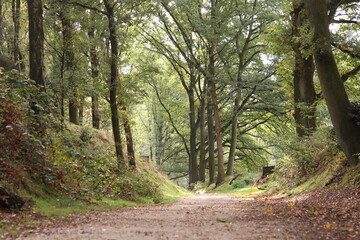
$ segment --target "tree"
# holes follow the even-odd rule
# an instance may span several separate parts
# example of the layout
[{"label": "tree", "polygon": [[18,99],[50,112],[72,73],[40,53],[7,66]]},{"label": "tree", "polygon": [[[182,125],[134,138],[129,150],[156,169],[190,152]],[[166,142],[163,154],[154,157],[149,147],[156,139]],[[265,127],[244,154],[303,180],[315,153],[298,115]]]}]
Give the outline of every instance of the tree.
[{"label": "tree", "polygon": [[43,9],[41,0],[28,0],[28,5],[29,27],[29,48],[30,56],[29,54],[30,62],[30,78],[36,81],[37,85],[45,89],[45,83],[44,60],[44,41],[43,18]]},{"label": "tree", "polygon": [[331,47],[331,38],[329,28],[329,20],[327,4],[325,0],[305,0],[305,4],[308,14],[313,34],[314,49],[313,53],[315,57],[316,68],[319,76],[321,86],[335,131],[338,141],[351,165],[355,165],[359,163],[360,143],[360,128],[351,117],[352,113],[351,105],[338,69]]},{"label": "tree", "polygon": [[59,17],[61,21],[62,26],[63,48],[63,58],[64,68],[65,74],[68,85],[68,91],[69,107],[68,105],[69,113],[69,122],[79,125],[80,123],[79,116],[78,89],[76,75],[76,70],[77,68],[75,60],[75,56],[74,33],[74,24],[70,16],[71,13],[70,8],[71,7],[68,0],[64,0],[60,2],[60,6]]},{"label": "tree", "polygon": [[122,148],[120,128],[117,98],[118,71],[118,45],[116,31],[116,25],[115,14],[114,10],[116,4],[110,0],[104,0],[104,5],[106,10],[106,14],[108,21],[109,39],[111,48],[110,65],[110,70],[111,70],[109,82],[109,93],[110,97],[109,101],[111,110],[112,127],[115,145],[117,159],[118,163],[118,167],[121,169],[125,166],[124,155]]},{"label": "tree", "polygon": [[91,10],[89,18],[89,22],[88,35],[90,43],[89,54],[90,52],[90,59],[91,69],[93,81],[94,90],[92,92],[92,103],[91,107],[92,111],[92,124],[93,128],[98,129],[100,128],[100,119],[99,104],[99,100],[98,93],[95,92],[95,87],[97,84],[99,76],[99,61],[98,52],[95,41],[95,26],[96,22],[95,17],[95,12]]},{"label": "tree", "polygon": [[[189,157],[189,184],[195,184],[198,180],[198,168],[197,157],[196,140],[197,134],[195,97],[196,85],[198,81],[198,72],[191,57],[196,50],[196,44],[193,38],[191,40],[191,33],[182,21],[184,16],[181,16],[173,7],[169,6],[167,2],[162,1],[161,6],[159,6],[159,18],[163,26],[163,31],[166,35],[168,39],[157,38],[150,33],[147,33],[147,38],[155,48],[157,52],[164,56],[169,62],[178,75],[180,81],[188,96],[189,110],[189,125],[190,129],[189,144],[189,149],[187,145],[184,141]],[[171,44],[167,44],[168,40]]]}]

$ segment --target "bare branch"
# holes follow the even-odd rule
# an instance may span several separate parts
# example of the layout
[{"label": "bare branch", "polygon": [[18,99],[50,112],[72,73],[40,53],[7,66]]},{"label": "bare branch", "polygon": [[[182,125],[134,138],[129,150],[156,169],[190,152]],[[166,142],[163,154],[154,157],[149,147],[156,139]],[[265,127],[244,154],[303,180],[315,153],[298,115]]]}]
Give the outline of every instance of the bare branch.
[{"label": "bare branch", "polygon": [[344,23],[355,24],[359,24],[359,22],[357,21],[352,20],[340,19],[335,19],[331,22],[334,23]]},{"label": "bare branch", "polygon": [[343,81],[344,82],[346,81],[351,77],[355,75],[359,72],[360,72],[360,65],[359,65],[352,70],[342,75],[341,78]]}]

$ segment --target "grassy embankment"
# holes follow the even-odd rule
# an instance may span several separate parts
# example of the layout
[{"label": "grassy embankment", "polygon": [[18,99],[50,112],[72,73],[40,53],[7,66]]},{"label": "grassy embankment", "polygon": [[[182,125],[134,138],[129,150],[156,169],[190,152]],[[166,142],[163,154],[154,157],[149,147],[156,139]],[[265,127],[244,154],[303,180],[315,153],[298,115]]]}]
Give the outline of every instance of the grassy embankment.
[{"label": "grassy embankment", "polygon": [[0,212],[1,219],[0,224],[0,238],[11,238],[30,231],[37,227],[45,227],[64,220],[71,214],[97,210],[115,209],[128,206],[139,206],[170,202],[187,195],[191,194],[186,190],[173,184],[168,178],[151,163],[138,158],[136,170],[125,169],[120,172],[116,167],[111,133],[73,125],[69,125],[65,130],[47,130],[47,144],[44,155],[47,159],[45,164],[38,162],[33,165],[23,161],[2,161],[3,168],[1,186],[25,199],[27,203],[20,211],[12,212]]}]

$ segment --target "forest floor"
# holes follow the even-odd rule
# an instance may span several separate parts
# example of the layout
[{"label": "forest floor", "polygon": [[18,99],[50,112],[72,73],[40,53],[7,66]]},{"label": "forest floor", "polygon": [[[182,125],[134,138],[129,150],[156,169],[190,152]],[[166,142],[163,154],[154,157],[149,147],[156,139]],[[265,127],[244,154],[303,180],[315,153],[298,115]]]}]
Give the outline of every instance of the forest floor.
[{"label": "forest floor", "polygon": [[239,197],[229,194],[200,194],[189,197],[170,204],[142,207],[129,207],[117,210],[95,211],[89,213],[73,215],[65,221],[50,224],[45,228],[34,230],[30,236],[18,238],[35,240],[50,239],[115,239],[232,239],[360,239],[360,188],[314,192],[294,198],[265,197],[250,195]]}]

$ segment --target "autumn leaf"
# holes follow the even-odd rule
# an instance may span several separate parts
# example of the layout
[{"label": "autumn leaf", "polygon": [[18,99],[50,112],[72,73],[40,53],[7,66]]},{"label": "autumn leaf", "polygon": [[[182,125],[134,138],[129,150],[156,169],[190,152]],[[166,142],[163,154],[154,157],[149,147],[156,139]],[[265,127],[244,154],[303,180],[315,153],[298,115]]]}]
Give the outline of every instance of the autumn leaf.
[{"label": "autumn leaf", "polygon": [[325,228],[330,229],[336,229],[337,227],[337,225],[333,223],[334,224],[329,223],[327,224],[325,224]]},{"label": "autumn leaf", "polygon": [[273,210],[272,206],[271,206],[264,211],[268,212],[272,212]]}]

